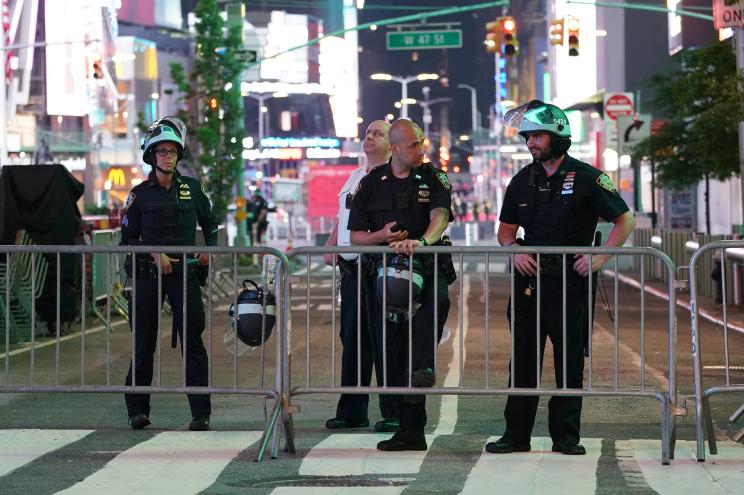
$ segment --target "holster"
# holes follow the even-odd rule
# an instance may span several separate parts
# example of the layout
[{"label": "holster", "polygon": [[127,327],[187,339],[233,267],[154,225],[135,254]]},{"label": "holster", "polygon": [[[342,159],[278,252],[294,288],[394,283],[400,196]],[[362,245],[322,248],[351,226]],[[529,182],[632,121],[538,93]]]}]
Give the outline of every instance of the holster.
[{"label": "holster", "polygon": [[356,260],[346,260],[341,256],[337,256],[337,262],[340,269],[344,274],[351,276],[356,276],[357,272]]},{"label": "holster", "polygon": [[[136,259],[136,275],[138,279],[157,279],[158,273],[158,268],[155,262],[147,254],[146,257],[138,255]],[[132,261],[132,255],[129,253],[125,259],[124,265],[125,271],[128,277],[133,278]]]},{"label": "holster", "polygon": [[[453,262],[451,253],[438,254],[439,268],[441,272],[445,277],[449,286],[457,280],[457,276]],[[445,235],[437,245],[444,246],[452,246],[452,243],[449,237]]]}]

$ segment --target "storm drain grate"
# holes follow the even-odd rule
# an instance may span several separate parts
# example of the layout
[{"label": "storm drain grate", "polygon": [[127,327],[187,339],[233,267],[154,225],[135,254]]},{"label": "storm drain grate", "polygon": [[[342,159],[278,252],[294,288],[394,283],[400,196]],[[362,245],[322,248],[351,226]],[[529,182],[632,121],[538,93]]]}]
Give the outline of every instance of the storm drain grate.
[{"label": "storm drain grate", "polygon": [[370,478],[354,476],[340,476],[338,477],[302,477],[286,479],[278,479],[258,481],[246,480],[241,482],[227,483],[227,485],[235,487],[378,487],[407,486],[413,479],[386,479]]}]

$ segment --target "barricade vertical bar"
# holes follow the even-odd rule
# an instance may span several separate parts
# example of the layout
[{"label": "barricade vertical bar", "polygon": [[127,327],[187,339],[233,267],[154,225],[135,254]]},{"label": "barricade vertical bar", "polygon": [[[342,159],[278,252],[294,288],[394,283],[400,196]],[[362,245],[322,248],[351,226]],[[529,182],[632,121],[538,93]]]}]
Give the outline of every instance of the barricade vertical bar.
[{"label": "barricade vertical bar", "polygon": [[514,361],[515,355],[515,300],[516,296],[515,291],[515,253],[511,252],[510,257],[510,310],[509,314],[510,318],[510,373],[509,388],[515,388],[515,365]]},{"label": "barricade vertical bar", "polygon": [[85,384],[85,334],[86,330],[85,307],[87,279],[86,274],[86,265],[85,260],[86,254],[84,251],[81,255],[81,271],[82,275],[81,294],[81,329],[80,333],[81,337],[81,374],[80,378],[81,382],[81,386]]},{"label": "barricade vertical bar", "polygon": [[541,375],[540,371],[541,357],[540,347],[541,339],[541,299],[542,295],[541,280],[541,254],[537,252],[536,294],[536,326],[535,330],[536,334],[536,367],[535,371],[536,375],[536,388],[541,388]]},{"label": "barricade vertical bar", "polygon": [[9,251],[6,255],[5,302],[5,380],[6,386],[10,384],[9,366],[10,352],[10,290],[12,259],[11,253]]},{"label": "barricade vertical bar", "polygon": [[187,253],[184,251],[181,252],[182,268],[182,307],[181,330],[182,364],[182,383],[185,388],[187,385],[187,372],[188,350],[188,345],[187,341],[188,329],[187,313],[188,301],[187,297],[188,274]]},{"label": "barricade vertical bar", "polygon": [[439,301],[438,280],[439,274],[438,253],[434,252],[434,301],[433,336],[434,364],[434,374],[437,375],[438,369],[438,326],[439,328],[438,321],[439,314],[438,307]]},{"label": "barricade vertical bar", "polygon": [[306,256],[306,311],[305,309],[306,317],[306,323],[305,327],[306,335],[306,369],[305,373],[306,381],[306,386],[310,387],[310,306],[311,302],[310,295],[310,282],[311,260],[311,255],[309,252]]},{"label": "barricade vertical bar", "polygon": [[[356,331],[357,335],[357,350],[356,348],[357,356],[357,381],[356,383],[358,387],[362,385],[361,376],[361,366],[362,362],[361,347],[362,338],[361,329],[362,312],[361,299],[361,278],[359,275],[359,270],[357,270],[357,288],[356,293],[357,303],[356,307],[357,325]],[[333,341],[334,346],[332,350],[334,364],[332,367],[333,372],[335,375],[335,337]],[[336,334],[335,329],[334,327],[333,332],[334,337]],[[334,270],[334,279],[335,277],[335,268]],[[335,289],[335,284],[332,285]],[[335,299],[334,301],[334,308],[335,306]]]},{"label": "barricade vertical bar", "polygon": [[387,324],[386,311],[387,289],[387,256],[383,253],[382,257],[383,267],[383,280],[382,301],[382,305],[380,309],[382,314],[382,343],[383,365],[383,386],[387,387],[388,380],[387,365]]},{"label": "barricade vertical bar", "polygon": [[[61,256],[60,252],[55,252],[56,264],[56,321],[55,344],[55,385],[59,385],[60,361],[60,349],[61,341],[60,343],[61,325],[61,310],[60,306],[61,298],[61,286],[60,282],[61,272]],[[35,304],[34,293],[32,293],[32,302],[31,307],[34,308]],[[32,317],[34,312],[32,308]]]},{"label": "barricade vertical bar", "polygon": [[413,371],[412,367],[413,343],[413,305],[412,301],[413,259],[413,255],[409,253],[408,295],[408,387],[412,387],[412,375]]},{"label": "barricade vertical bar", "polygon": [[[460,304],[458,310],[458,325],[460,362],[459,379],[459,386],[461,389],[464,385],[464,367],[465,357],[464,340],[463,309],[466,304],[464,290],[464,275],[459,276],[459,288]],[[464,269],[463,254],[460,252],[460,262],[459,266],[461,274],[464,274]]]},{"label": "barricade vertical bar", "polygon": [[[136,386],[136,372],[135,347],[136,341],[137,303],[136,305],[137,296],[138,261],[136,252],[135,251],[132,255],[132,292],[130,300],[130,305],[132,317],[131,326],[131,367],[132,373],[131,386]],[[159,278],[161,275],[160,263],[156,263],[158,274]],[[161,297],[160,290],[158,296]]]},{"label": "barricade vertical bar", "polygon": [[[562,388],[567,389],[567,311],[566,307],[567,303],[567,283],[566,260],[566,255],[564,252],[562,255],[562,379]],[[589,268],[591,274],[591,265]]]},{"label": "barricade vertical bar", "polygon": [[725,254],[725,249],[721,248],[720,258],[721,262],[721,277],[722,291],[723,313],[723,326],[724,348],[725,376],[725,382],[728,387],[730,384],[729,340],[728,324],[727,299],[727,292],[726,279],[727,275],[726,271]]},{"label": "barricade vertical bar", "polygon": [[592,348],[593,332],[594,310],[594,305],[595,301],[594,294],[594,278],[592,269],[593,265],[592,253],[590,252],[588,256],[589,272],[588,277],[588,291],[587,295],[588,301],[588,330],[587,345],[589,366],[588,377],[588,387],[591,391],[593,387],[593,357]]},{"label": "barricade vertical bar", "polygon": [[[674,272],[672,271],[669,276],[668,286],[669,294],[669,325],[671,330],[669,333],[669,390],[671,405],[671,411],[675,411],[677,407],[676,350],[677,334],[676,311],[677,303],[676,299],[677,297],[674,285]],[[669,464],[670,456],[674,451],[676,417],[672,414],[667,414],[669,433],[666,444],[662,445],[662,452],[663,462]]]},{"label": "barricade vertical bar", "polygon": [[233,306],[233,336],[234,334],[233,343],[233,388],[237,389],[238,385],[237,378],[238,341],[239,339],[238,335],[237,322],[239,318],[238,291],[237,258],[233,253],[232,259],[233,263],[233,276],[234,286],[233,299],[234,297]]},{"label": "barricade vertical bar", "polygon": [[641,311],[640,315],[641,319],[640,332],[640,362],[641,360],[640,370],[641,390],[645,390],[645,282],[644,261],[645,257],[641,255],[640,258],[640,296],[641,300],[640,303]]},{"label": "barricade vertical bar", "polygon": [[[209,351],[208,354],[208,387],[212,387],[213,357],[213,345],[212,308],[213,280],[213,271],[212,267],[214,267],[213,259],[213,255],[210,251],[208,254],[208,261],[207,266],[209,267],[207,272],[208,278],[207,283],[208,289],[207,306],[207,310],[208,340]],[[263,388],[263,382],[260,387]]]},{"label": "barricade vertical bar", "polygon": [[[30,384],[34,385],[35,352],[35,332],[36,322],[35,313],[32,309],[31,327],[31,340],[30,363]],[[31,252],[31,270],[32,274],[31,283],[32,288],[31,293],[33,296],[36,292],[36,252]],[[31,307],[35,307],[35,300]]]},{"label": "barricade vertical bar", "polygon": [[[264,290],[262,299],[261,338],[259,364],[259,379],[260,387],[264,389],[265,359],[265,343],[267,339],[266,335],[267,313],[267,299],[269,290],[267,276],[263,280],[259,280],[259,284]],[[264,271],[268,271],[265,264],[262,262],[262,278]],[[269,253],[263,253],[262,260],[265,260]],[[237,264],[237,254],[233,252],[233,257],[235,258]],[[275,302],[275,313],[276,311],[276,300]]]},{"label": "barricade vertical bar", "polygon": [[[111,277],[111,265],[112,253],[108,251],[107,256],[106,287],[107,289],[106,306],[106,367],[106,385],[111,386],[111,375],[110,370],[111,360],[111,313],[112,297],[111,290],[112,292]],[[126,280],[122,291],[126,291]]]},{"label": "barricade vertical bar", "polygon": [[614,351],[613,355],[614,367],[614,389],[617,390],[619,386],[619,315],[618,311],[619,297],[618,266],[618,256],[614,255],[614,310],[615,314],[614,323]]},{"label": "barricade vertical bar", "polygon": [[[336,316],[338,301],[340,294],[336,274],[336,260],[338,255],[334,254],[332,257],[332,265],[331,302],[332,313],[331,317],[331,332],[330,336],[331,344],[331,355],[330,359],[331,381],[332,386],[336,386],[336,356]],[[359,304],[360,286],[358,263],[357,264],[357,304]],[[357,311],[358,321],[360,315],[359,306],[357,306]]]},{"label": "barricade vertical bar", "polygon": [[156,310],[157,318],[157,336],[155,344],[157,364],[156,373],[157,373],[156,380],[157,386],[161,386],[162,372],[162,349],[161,345],[162,329],[162,304],[163,298],[162,275],[162,271],[158,269],[157,274],[157,302]]},{"label": "barricade vertical bar", "polygon": [[[484,289],[485,291],[484,331],[485,359],[484,367],[485,379],[484,384],[485,388],[489,388],[489,363],[490,359],[489,352],[490,345],[489,340],[489,319],[490,283],[490,253],[486,252],[485,254],[486,268]],[[464,276],[462,272],[460,276]]]}]

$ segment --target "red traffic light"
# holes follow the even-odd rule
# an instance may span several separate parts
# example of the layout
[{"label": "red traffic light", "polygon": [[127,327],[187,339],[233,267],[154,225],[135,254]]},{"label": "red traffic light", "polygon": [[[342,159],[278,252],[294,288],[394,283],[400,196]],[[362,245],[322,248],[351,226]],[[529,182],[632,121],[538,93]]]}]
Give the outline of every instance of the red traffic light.
[{"label": "red traffic light", "polygon": [[218,105],[218,102],[216,98],[211,98],[209,101],[209,107],[213,110],[217,109]]}]

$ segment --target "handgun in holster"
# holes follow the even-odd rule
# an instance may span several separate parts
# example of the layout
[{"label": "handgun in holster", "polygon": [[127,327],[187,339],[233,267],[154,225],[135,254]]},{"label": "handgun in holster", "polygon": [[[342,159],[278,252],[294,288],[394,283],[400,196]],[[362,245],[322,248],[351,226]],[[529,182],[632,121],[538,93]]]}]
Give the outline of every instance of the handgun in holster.
[{"label": "handgun in holster", "polygon": [[[136,259],[136,275],[138,279],[157,279],[158,273],[158,267],[154,260],[153,261],[149,255],[143,255],[137,254]],[[133,278],[132,263],[132,254],[128,254],[125,260],[124,265],[125,271],[128,277]]]},{"label": "handgun in holster", "polygon": [[190,280],[194,278],[197,278],[201,287],[205,287],[207,281],[209,270],[209,265],[201,265],[198,258],[188,258],[186,262],[187,270],[187,278]]}]

